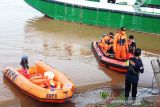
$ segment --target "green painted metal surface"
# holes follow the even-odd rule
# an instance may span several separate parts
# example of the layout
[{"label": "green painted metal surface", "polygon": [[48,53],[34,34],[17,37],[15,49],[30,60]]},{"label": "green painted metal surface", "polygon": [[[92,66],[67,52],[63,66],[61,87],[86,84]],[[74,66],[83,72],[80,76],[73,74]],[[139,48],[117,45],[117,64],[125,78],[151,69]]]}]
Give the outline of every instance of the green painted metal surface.
[{"label": "green painted metal surface", "polygon": [[160,19],[156,18],[146,17],[142,16],[130,15],[119,13],[115,13],[108,11],[96,10],[92,9],[84,8],[80,6],[71,5],[56,3],[47,2],[44,0],[25,0],[28,4],[40,11],[46,15],[52,18],[60,20],[64,20],[74,22],[82,23],[92,25],[107,27],[119,28],[123,26],[127,27],[128,29],[140,31],[160,34]]},{"label": "green painted metal surface", "polygon": [[147,4],[156,5],[160,5],[160,0],[145,0],[147,1],[143,4]]},{"label": "green painted metal surface", "polygon": [[100,2],[100,0],[87,0],[89,1]]}]

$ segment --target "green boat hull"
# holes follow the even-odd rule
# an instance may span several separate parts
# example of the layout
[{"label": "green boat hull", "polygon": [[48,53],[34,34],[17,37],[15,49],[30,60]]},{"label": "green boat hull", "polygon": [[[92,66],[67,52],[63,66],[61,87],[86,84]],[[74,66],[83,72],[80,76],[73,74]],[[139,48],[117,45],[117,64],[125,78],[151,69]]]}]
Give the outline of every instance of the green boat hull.
[{"label": "green boat hull", "polygon": [[133,30],[145,32],[154,33],[160,34],[160,19],[159,17],[155,17],[138,14],[133,14],[120,12],[109,10],[105,10],[92,8],[81,6],[74,5],[68,4],[66,3],[43,0],[25,0],[29,5],[38,10],[44,14],[50,17],[55,19],[68,21],[73,22],[83,23],[86,24],[99,26],[106,27],[119,28],[123,26],[127,27],[128,29]]},{"label": "green boat hull", "polygon": [[146,0],[148,1],[144,2],[144,4],[153,5],[159,5],[160,7],[160,0]]}]

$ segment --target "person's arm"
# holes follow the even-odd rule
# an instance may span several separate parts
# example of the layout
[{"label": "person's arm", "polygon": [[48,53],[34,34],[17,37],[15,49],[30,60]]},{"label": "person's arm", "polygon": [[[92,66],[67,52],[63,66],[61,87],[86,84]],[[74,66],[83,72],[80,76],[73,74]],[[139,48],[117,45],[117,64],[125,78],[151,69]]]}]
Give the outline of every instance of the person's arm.
[{"label": "person's arm", "polygon": [[104,42],[104,38],[102,38],[101,42],[104,44],[105,40]]},{"label": "person's arm", "polygon": [[144,69],[142,61],[141,60],[141,65],[139,69],[139,70],[142,74],[144,71]]},{"label": "person's arm", "polygon": [[135,49],[137,48],[133,47],[133,55],[135,53]]},{"label": "person's arm", "polygon": [[140,72],[143,73],[144,71],[143,65],[141,68],[140,66]]},{"label": "person's arm", "polygon": [[135,65],[136,70],[137,70],[142,73],[144,72],[144,69],[143,64],[141,58],[140,61],[136,64]]},{"label": "person's arm", "polygon": [[134,41],[133,43],[133,54],[135,51],[136,47],[136,43]]},{"label": "person's arm", "polygon": [[140,61],[136,62],[138,61],[134,60],[134,58],[131,58],[130,61],[130,63],[138,73],[138,71],[142,73],[144,72],[144,69],[143,64],[140,58]]},{"label": "person's arm", "polygon": [[109,40],[108,39],[108,37],[106,36],[102,39],[102,43],[105,44],[105,41]]},{"label": "person's arm", "polygon": [[125,43],[126,52],[129,52],[128,47],[128,43],[127,34],[125,37],[126,42]]}]

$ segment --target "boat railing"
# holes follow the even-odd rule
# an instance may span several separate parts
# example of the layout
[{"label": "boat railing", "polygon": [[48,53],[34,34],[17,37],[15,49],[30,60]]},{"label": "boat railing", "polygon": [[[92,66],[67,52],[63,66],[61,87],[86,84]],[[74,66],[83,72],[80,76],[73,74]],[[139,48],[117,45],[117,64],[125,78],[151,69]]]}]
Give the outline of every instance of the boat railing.
[{"label": "boat railing", "polygon": [[155,13],[160,14],[160,8],[156,8],[146,7],[140,7],[140,11],[145,12],[151,13]]}]

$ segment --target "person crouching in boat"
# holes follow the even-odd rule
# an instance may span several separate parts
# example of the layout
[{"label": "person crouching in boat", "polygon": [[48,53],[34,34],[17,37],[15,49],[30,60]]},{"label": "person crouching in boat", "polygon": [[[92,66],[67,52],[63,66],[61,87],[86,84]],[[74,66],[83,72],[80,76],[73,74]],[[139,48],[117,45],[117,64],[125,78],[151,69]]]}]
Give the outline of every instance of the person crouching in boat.
[{"label": "person crouching in boat", "polygon": [[126,60],[127,58],[128,48],[127,37],[126,32],[126,28],[125,27],[121,27],[120,31],[116,33],[114,39],[113,43],[113,47],[115,54],[115,58],[118,59]]},{"label": "person crouching in boat", "polygon": [[125,81],[125,99],[127,103],[128,99],[131,88],[132,86],[132,97],[133,103],[136,99],[137,89],[139,78],[139,74],[144,72],[143,64],[141,58],[139,57],[141,54],[141,49],[137,48],[134,53],[135,57],[130,58],[129,63],[129,68],[127,74],[126,72]]},{"label": "person crouching in boat", "polygon": [[99,47],[107,53],[109,53],[113,54],[113,42],[114,36],[113,32],[111,32],[107,35],[105,35],[99,43],[99,45],[98,43]]},{"label": "person crouching in boat", "polygon": [[28,72],[29,68],[28,61],[28,56],[24,55],[23,55],[21,59],[20,66],[21,64],[21,69],[19,71],[21,74],[27,78],[30,78],[30,76]]}]

